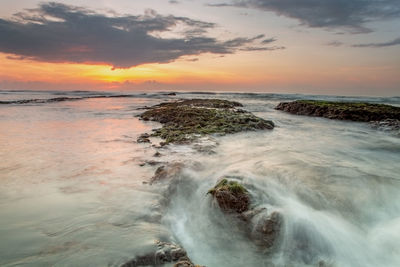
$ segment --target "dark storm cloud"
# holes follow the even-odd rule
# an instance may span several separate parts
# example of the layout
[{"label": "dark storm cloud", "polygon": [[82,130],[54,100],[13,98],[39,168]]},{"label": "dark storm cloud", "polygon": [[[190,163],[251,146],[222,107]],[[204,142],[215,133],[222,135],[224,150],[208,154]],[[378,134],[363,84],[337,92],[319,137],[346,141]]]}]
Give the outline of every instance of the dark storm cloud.
[{"label": "dark storm cloud", "polygon": [[[17,58],[29,58],[35,60],[49,62],[98,63],[106,63],[118,68],[125,68],[147,63],[163,63],[170,62],[186,55],[196,55],[204,53],[229,54],[234,53],[248,46],[254,46],[265,49],[265,44],[253,44],[265,35],[261,35],[251,38],[238,38],[223,41],[215,38],[206,36],[207,31],[216,27],[215,24],[191,19],[186,17],[166,16],[161,15],[151,10],[140,16],[126,15],[107,15],[98,13],[88,9],[52,2],[41,4],[37,9],[30,9],[17,14],[10,20],[0,19],[0,52],[12,54]],[[162,37],[177,25],[185,29],[178,37]]]},{"label": "dark storm cloud", "polygon": [[361,33],[372,31],[364,25],[371,21],[399,18],[400,14],[400,0],[234,0],[230,2],[218,4],[209,4],[209,6],[221,7],[230,6],[253,8],[262,10],[275,12],[276,14],[300,20],[301,24],[311,27],[336,28],[345,28],[354,33]]},{"label": "dark storm cloud", "polygon": [[391,41],[376,43],[356,44],[352,46],[354,47],[368,47],[377,48],[393,46],[400,45],[400,37]]}]

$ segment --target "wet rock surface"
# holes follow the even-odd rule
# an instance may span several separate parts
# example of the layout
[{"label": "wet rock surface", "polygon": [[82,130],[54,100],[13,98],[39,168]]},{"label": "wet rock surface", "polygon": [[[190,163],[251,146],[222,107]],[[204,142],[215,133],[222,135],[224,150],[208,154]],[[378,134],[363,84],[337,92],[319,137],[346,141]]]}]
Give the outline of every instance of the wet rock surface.
[{"label": "wet rock surface", "polygon": [[384,120],[378,121],[374,121],[370,122],[372,127],[379,130],[386,131],[396,131],[400,136],[400,120],[398,119],[386,119]]},{"label": "wet rock surface", "polygon": [[[165,140],[160,146],[171,143],[190,143],[193,150],[205,154],[213,154],[218,142],[210,134],[224,134],[255,130],[274,129],[273,121],[268,121],[257,117],[246,111],[239,109],[242,105],[237,102],[215,99],[191,99],[165,103],[150,107],[140,115],[140,119],[162,122],[163,128],[153,130],[153,134],[143,134],[137,139],[137,143],[149,143],[151,137],[160,137]],[[219,206],[224,212],[232,214],[236,220],[235,216],[249,211],[250,195],[242,185],[236,182],[224,179],[209,192],[216,200]],[[152,160],[143,163],[143,165],[155,166],[159,165],[149,182],[150,186],[156,184],[161,188],[165,187],[164,197],[159,203],[166,208],[170,203],[172,197],[176,192],[184,177],[182,172],[187,162],[164,162]],[[157,252],[135,258],[123,266],[133,266],[160,265],[164,263],[174,263],[174,267],[192,267],[199,266],[193,264],[186,254],[180,253],[179,257],[175,257],[174,250],[165,245],[160,243]],[[251,232],[250,226],[254,223],[250,219],[244,228],[249,237]],[[161,153],[157,151],[153,156],[160,157]],[[191,182],[184,180],[187,186]]]},{"label": "wet rock surface", "polygon": [[125,267],[148,266],[159,266],[163,264],[170,263],[175,263],[174,267],[175,266],[195,266],[190,260],[187,256],[186,252],[183,248],[176,244],[168,242],[157,241],[157,248],[156,250],[145,255],[139,256],[121,265],[121,267]]},{"label": "wet rock surface", "polygon": [[291,102],[281,102],[275,109],[298,115],[304,115],[322,117],[331,119],[346,120],[365,122],[376,121],[380,121],[390,119],[400,120],[400,107],[390,106],[391,105],[350,102],[334,102],[328,101],[306,100],[299,100]]},{"label": "wet rock surface", "polygon": [[217,183],[216,186],[208,191],[208,194],[211,194],[216,200],[220,208],[225,212],[232,212],[241,213],[246,211],[249,209],[250,199],[249,195],[246,189],[242,185],[235,181],[228,181],[227,179],[223,179]]},{"label": "wet rock surface", "polygon": [[137,143],[150,143],[150,138],[149,140],[150,135],[146,133],[142,134],[137,138]]},{"label": "wet rock surface", "polygon": [[222,134],[235,133],[243,131],[261,130],[274,128],[274,122],[257,117],[251,113],[237,108],[242,106],[240,103],[231,101],[216,99],[192,99],[173,102],[161,103],[150,108],[139,116],[144,120],[156,121],[162,123],[163,127],[159,129],[155,129],[151,136],[156,136],[166,140],[160,144],[165,145],[171,143],[185,143],[190,142],[202,136],[210,134]]},{"label": "wet rock surface", "polygon": [[216,201],[223,212],[237,214],[236,218],[239,226],[254,244],[268,251],[277,245],[280,238],[281,230],[283,221],[283,217],[281,213],[277,211],[273,211],[269,213],[267,209],[263,207],[250,208],[250,199],[248,191],[239,183],[225,179],[223,179],[217,183],[215,187],[209,190],[208,194],[211,194]]},{"label": "wet rock surface", "polygon": [[184,164],[180,162],[174,162],[158,167],[154,175],[151,179],[150,184],[164,180],[168,178],[175,178],[182,170],[184,166]]},{"label": "wet rock surface", "polygon": [[275,211],[270,214],[266,214],[266,212],[260,214],[259,218],[254,218],[253,222],[253,227],[250,236],[254,243],[265,248],[270,248],[274,246],[278,239],[280,234],[283,220],[282,216],[279,212]]}]

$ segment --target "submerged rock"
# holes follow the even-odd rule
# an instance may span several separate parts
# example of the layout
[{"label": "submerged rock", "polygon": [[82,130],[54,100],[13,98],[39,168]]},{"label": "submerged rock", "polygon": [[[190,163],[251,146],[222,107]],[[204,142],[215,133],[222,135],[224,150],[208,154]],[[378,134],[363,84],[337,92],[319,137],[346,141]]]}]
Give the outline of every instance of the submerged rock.
[{"label": "submerged rock", "polygon": [[376,121],[372,121],[371,124],[373,128],[384,131],[398,131],[400,135],[400,120],[398,119],[384,119],[386,120]]},{"label": "submerged rock", "polygon": [[279,212],[275,211],[270,214],[263,214],[253,222],[254,226],[251,232],[250,237],[254,243],[265,248],[270,248],[274,246],[279,237],[281,229],[282,222],[283,220],[282,216]]},{"label": "submerged rock", "polygon": [[173,143],[183,143],[192,141],[202,136],[209,134],[222,134],[235,133],[244,131],[270,129],[274,129],[274,122],[257,117],[251,113],[237,108],[242,106],[240,103],[231,101],[216,99],[191,99],[172,102],[163,103],[154,106],[140,115],[140,119],[155,121],[164,124],[162,128],[154,130],[154,133],[150,136],[158,136],[165,140],[162,145]]},{"label": "submerged rock", "polygon": [[156,182],[164,180],[167,178],[173,178],[177,176],[182,170],[184,166],[184,164],[180,162],[172,162],[172,163],[158,167],[154,175],[151,179],[150,184],[152,184]]},{"label": "submerged rock", "polygon": [[182,262],[188,262],[192,264],[187,266],[194,266],[188,257],[186,252],[183,248],[178,245],[173,243],[157,241],[157,249],[153,252],[151,252],[145,255],[139,256],[121,265],[121,267],[125,267],[148,266],[158,266],[162,264],[168,263],[172,263],[177,262],[174,266],[185,266],[185,265],[175,265]]},{"label": "submerged rock", "polygon": [[146,133],[142,134],[137,138],[137,143],[150,143],[150,138],[149,140],[150,135]]},{"label": "submerged rock", "polygon": [[337,102],[313,100],[299,100],[291,102],[281,102],[275,109],[298,115],[304,115],[322,117],[331,119],[346,120],[365,122],[374,121],[379,121],[389,119],[393,119],[400,120],[400,107],[390,106],[391,105],[350,102]]},{"label": "submerged rock", "polygon": [[250,200],[249,195],[246,189],[242,185],[235,181],[229,181],[226,179],[222,179],[216,186],[208,191],[208,194],[210,194],[215,198],[218,203],[219,207],[225,212],[234,212],[241,213],[247,211],[249,208]]},{"label": "submerged rock", "polygon": [[161,153],[157,151],[153,156],[154,157],[160,157],[163,155]]}]

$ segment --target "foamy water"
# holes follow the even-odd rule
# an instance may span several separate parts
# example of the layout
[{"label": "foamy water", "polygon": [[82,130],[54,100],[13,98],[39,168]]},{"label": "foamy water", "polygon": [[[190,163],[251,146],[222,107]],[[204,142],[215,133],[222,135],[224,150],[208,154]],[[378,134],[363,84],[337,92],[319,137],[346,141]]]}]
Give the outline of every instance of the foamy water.
[{"label": "foamy water", "polygon": [[[368,124],[291,115],[272,109],[281,101],[302,98],[328,98],[318,96],[250,94],[224,94],[208,95],[191,93],[174,96],[133,94],[126,98],[97,98],[51,103],[16,105],[0,105],[0,237],[0,266],[118,266],[147,250],[158,239],[173,240],[183,246],[195,263],[210,266],[317,266],[323,262],[327,266],[400,266],[400,137],[372,129]],[[155,148],[147,144],[138,144],[134,142],[140,134],[161,126],[157,123],[140,121],[135,116],[141,112],[138,108],[181,97],[186,98],[201,97],[234,100],[244,104],[244,108],[261,117],[273,120],[277,126],[271,131],[242,133],[214,138],[219,144],[212,155],[197,152],[189,146],[171,146],[160,150],[162,157],[154,158]],[[223,176],[234,177],[246,185],[252,195],[252,204],[283,213],[284,223],[278,249],[272,253],[264,253],[235,228],[235,224],[214,206],[206,192]],[[167,184],[150,185],[142,183],[150,180],[157,166],[139,166],[147,160],[158,160],[164,162],[183,161],[186,165],[167,206],[163,205]],[[50,92],[0,92],[1,100],[46,99],[62,96],[72,97],[93,96],[87,92],[58,93]],[[365,101],[400,105],[400,98],[370,98]],[[333,100],[364,100],[355,98],[328,97]]]}]

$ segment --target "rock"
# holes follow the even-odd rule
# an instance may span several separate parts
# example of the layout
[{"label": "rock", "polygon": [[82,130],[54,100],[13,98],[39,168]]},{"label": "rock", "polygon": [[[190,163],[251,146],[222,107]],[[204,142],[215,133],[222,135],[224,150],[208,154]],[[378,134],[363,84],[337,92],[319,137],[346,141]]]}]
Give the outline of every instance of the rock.
[{"label": "rock", "polygon": [[215,151],[215,150],[219,144],[216,139],[209,136],[205,137],[199,138],[197,140],[193,142],[192,146],[194,150],[203,154],[209,154],[209,155],[217,153]]},{"label": "rock", "polygon": [[331,119],[346,120],[365,122],[374,121],[379,121],[387,119],[391,119],[400,120],[400,107],[390,106],[391,105],[350,102],[334,102],[328,101],[306,100],[299,100],[291,102],[281,102],[275,109],[298,115],[304,115],[322,117]]},{"label": "rock", "polygon": [[137,143],[150,143],[150,138],[149,140],[150,135],[146,133],[145,133],[141,135],[137,138]]},{"label": "rock", "polygon": [[174,267],[195,267],[195,265],[191,262],[189,258],[185,257],[182,257],[178,262],[174,264]]},{"label": "rock", "polygon": [[384,131],[400,131],[400,120],[396,119],[383,119],[385,120],[377,121],[371,121],[371,124],[373,128]]},{"label": "rock", "polygon": [[185,257],[180,258],[178,262],[174,264],[174,267],[204,267],[206,266],[194,265],[192,262],[187,256],[183,256]]},{"label": "rock", "polygon": [[247,211],[249,208],[250,200],[249,195],[246,189],[242,185],[237,182],[233,181],[229,181],[225,179],[220,180],[215,187],[207,192],[212,195],[216,200],[220,208],[225,212],[232,212],[241,213]]},{"label": "rock", "polygon": [[158,165],[163,163],[165,162],[150,160],[149,160],[145,162],[147,163],[145,164],[152,166]]},{"label": "rock", "polygon": [[[178,262],[176,263],[188,261],[192,264],[187,266],[195,266],[191,262],[187,255],[186,251],[181,247],[173,243],[157,241],[157,249],[155,252],[151,252],[145,255],[137,257],[120,266],[125,267],[148,266],[157,266],[165,263],[169,263]],[[185,266],[184,264],[179,266]]]},{"label": "rock", "polygon": [[270,129],[274,129],[274,122],[257,117],[249,112],[236,108],[242,106],[240,103],[231,101],[216,99],[191,99],[172,102],[168,102],[153,106],[148,110],[140,115],[140,118],[146,121],[150,120],[162,123],[163,127],[154,131],[151,136],[158,136],[166,141],[159,144],[162,146],[172,143],[188,143],[202,136],[213,134],[226,134],[247,131]]},{"label": "rock", "polygon": [[155,157],[160,157],[163,155],[159,152],[157,152],[152,156]]},{"label": "rock", "polygon": [[184,164],[180,162],[174,162],[165,166],[165,165],[158,167],[154,175],[151,179],[150,184],[152,184],[159,181],[164,180],[167,178],[173,178],[177,176],[182,170],[182,169],[184,166]]},{"label": "rock", "polygon": [[245,222],[251,222],[252,219],[257,215],[267,210],[265,209],[267,208],[262,207],[264,208],[255,208],[239,214],[238,217],[241,220]]},{"label": "rock", "polygon": [[208,193],[214,197],[222,211],[226,213],[236,213],[239,220],[237,221],[238,229],[246,233],[250,240],[263,249],[270,250],[277,244],[280,238],[283,217],[280,212],[275,211],[269,214],[267,213],[267,209],[265,207],[249,209],[250,203],[250,199],[248,191],[239,183],[225,179],[221,179]]},{"label": "rock", "polygon": [[270,248],[274,246],[278,239],[280,234],[283,219],[281,214],[277,210],[268,215],[262,213],[261,218],[253,218],[257,220],[255,220],[254,226],[251,232],[250,236],[253,242],[258,245],[264,248]]}]

